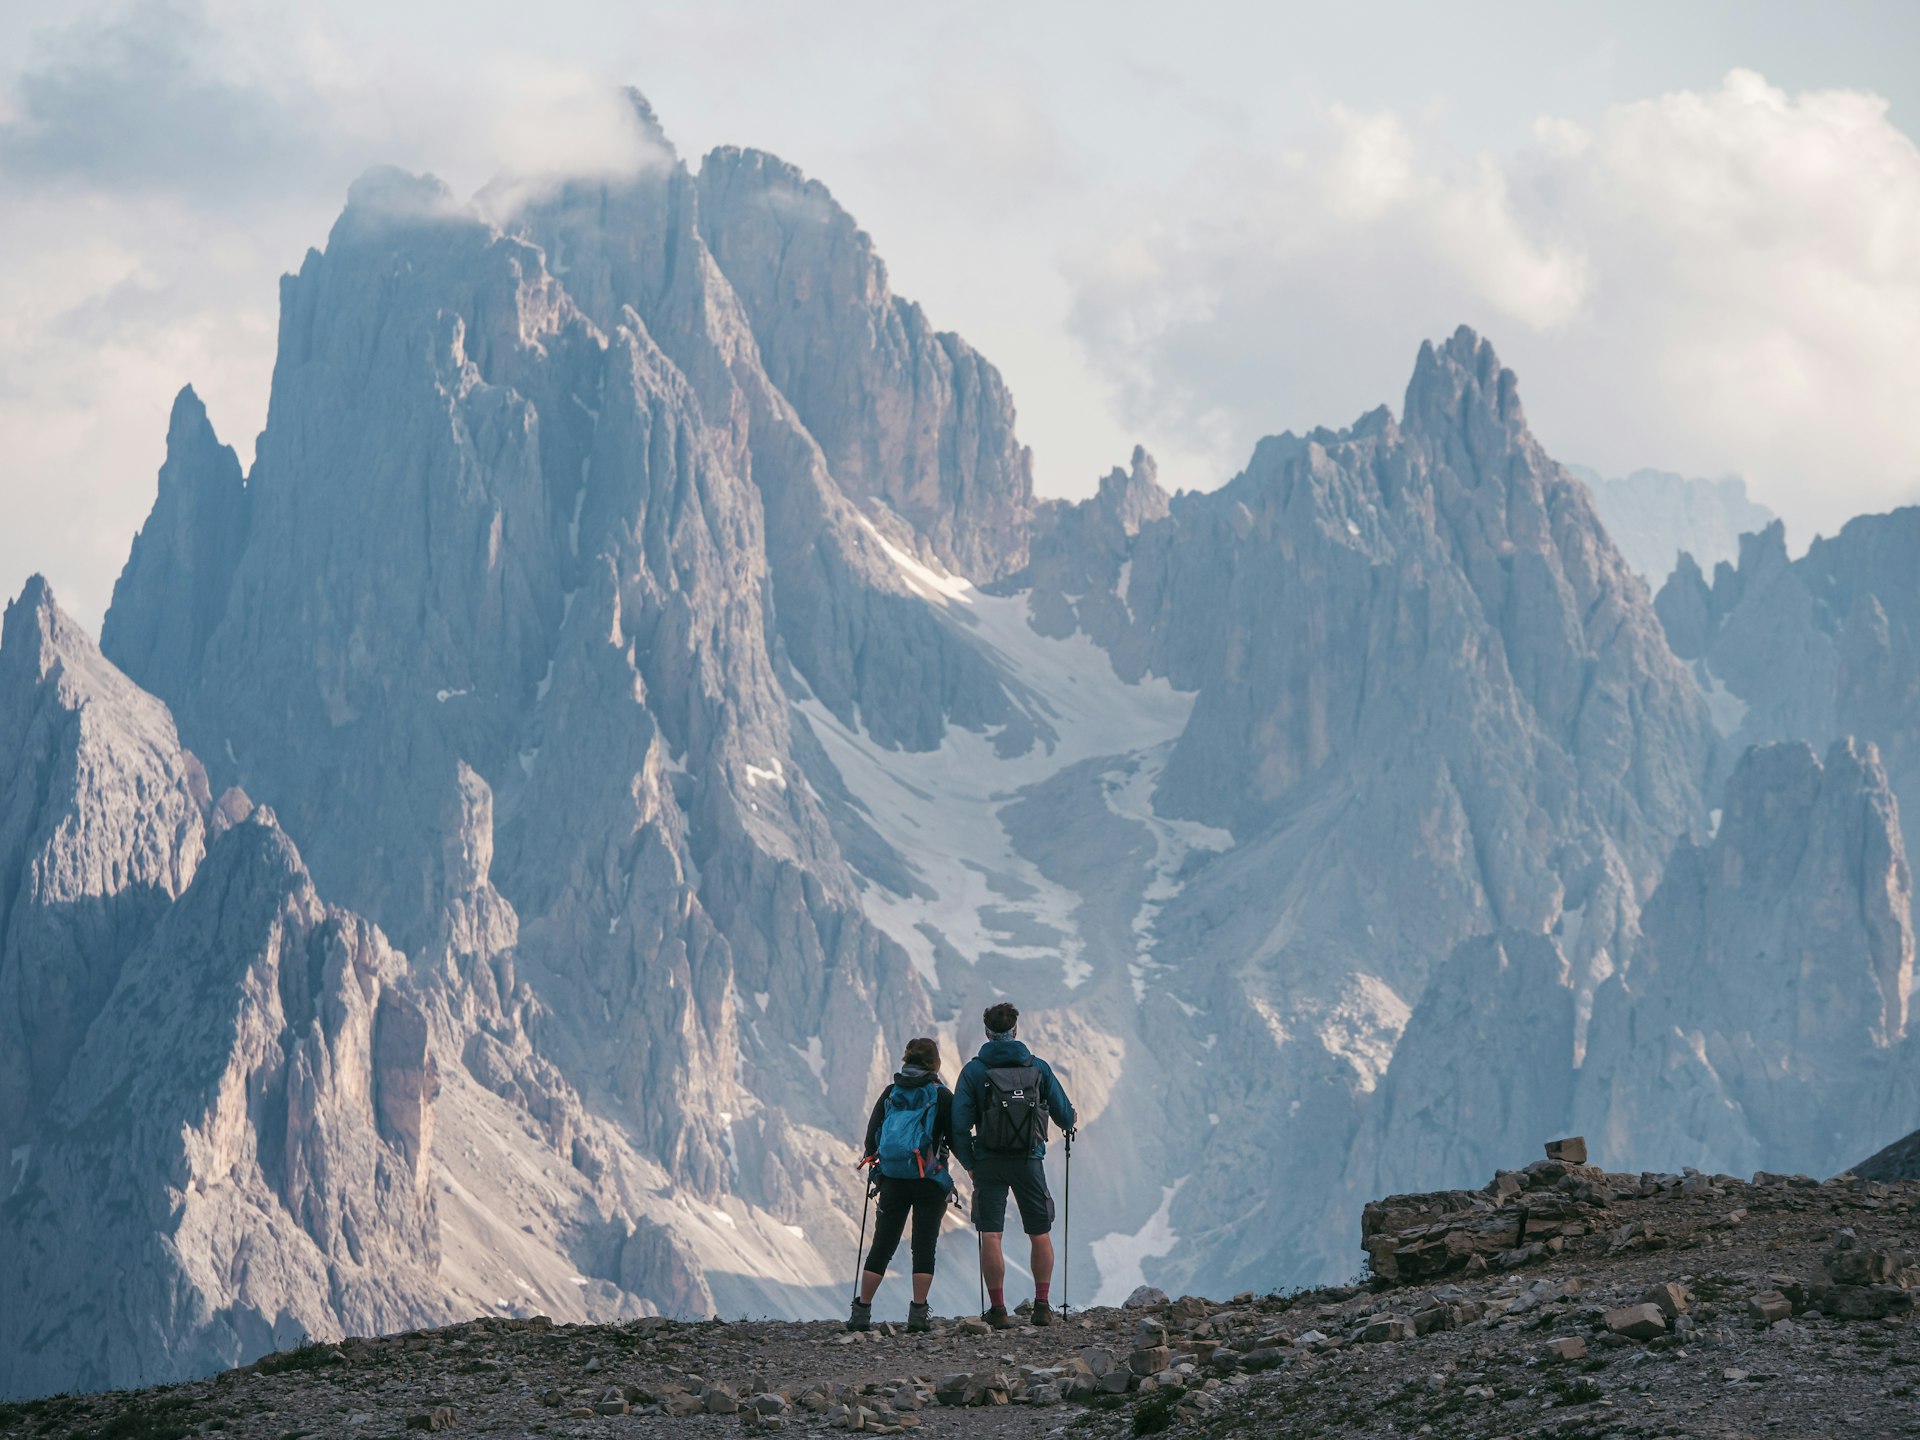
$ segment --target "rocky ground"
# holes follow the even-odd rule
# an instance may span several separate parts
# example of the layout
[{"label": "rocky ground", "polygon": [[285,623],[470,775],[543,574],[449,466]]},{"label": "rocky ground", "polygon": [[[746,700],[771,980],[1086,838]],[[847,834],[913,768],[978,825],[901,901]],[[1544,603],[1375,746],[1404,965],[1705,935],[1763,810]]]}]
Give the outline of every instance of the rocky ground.
[{"label": "rocky ground", "polygon": [[[978,1320],[941,1321],[932,1335],[909,1336],[894,1324],[857,1337],[827,1323],[641,1321],[615,1326],[555,1326],[544,1320],[479,1319],[443,1330],[305,1346],[208,1379],[156,1390],[49,1399],[0,1407],[0,1434],[159,1440],[210,1433],[236,1437],[402,1436],[418,1431],[505,1435],[688,1437],[807,1430],[964,1437],[1259,1436],[1825,1437],[1920,1434],[1920,1325],[1912,1311],[1920,1286],[1920,1183],[1774,1176],[1614,1175],[1560,1158],[1499,1175],[1483,1191],[1392,1197],[1368,1207],[1362,1230],[1373,1278],[1367,1284],[1213,1301],[1138,1293],[1128,1306],[1078,1313],[1050,1327],[988,1333]],[[905,1307],[898,1280],[881,1293],[877,1314]]]}]

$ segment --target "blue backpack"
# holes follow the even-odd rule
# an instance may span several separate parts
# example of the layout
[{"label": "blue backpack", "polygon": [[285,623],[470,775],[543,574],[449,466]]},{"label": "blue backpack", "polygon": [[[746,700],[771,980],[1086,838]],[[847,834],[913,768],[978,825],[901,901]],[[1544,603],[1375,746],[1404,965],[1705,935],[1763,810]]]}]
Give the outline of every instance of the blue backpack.
[{"label": "blue backpack", "polygon": [[940,1085],[933,1083],[908,1088],[895,1084],[888,1092],[877,1144],[878,1167],[882,1175],[900,1179],[925,1178],[935,1175],[942,1165],[943,1157],[935,1152],[933,1141]]}]

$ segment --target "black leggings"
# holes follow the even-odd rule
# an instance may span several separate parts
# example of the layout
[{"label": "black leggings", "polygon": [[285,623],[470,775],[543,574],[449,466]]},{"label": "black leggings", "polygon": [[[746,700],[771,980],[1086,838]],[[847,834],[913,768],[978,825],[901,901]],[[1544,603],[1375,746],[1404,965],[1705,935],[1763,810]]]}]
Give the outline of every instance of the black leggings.
[{"label": "black leggings", "polygon": [[938,1240],[949,1192],[935,1179],[879,1177],[879,1203],[873,1241],[864,1266],[867,1272],[884,1275],[901,1239],[910,1212],[912,1217],[911,1257],[913,1274],[933,1274]]}]

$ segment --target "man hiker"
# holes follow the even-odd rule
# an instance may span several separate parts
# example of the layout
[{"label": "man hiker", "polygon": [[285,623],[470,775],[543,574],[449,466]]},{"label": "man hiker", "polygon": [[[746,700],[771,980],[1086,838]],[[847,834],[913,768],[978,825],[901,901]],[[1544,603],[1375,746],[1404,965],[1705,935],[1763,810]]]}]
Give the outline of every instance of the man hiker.
[{"label": "man hiker", "polygon": [[871,1326],[871,1303],[911,1216],[912,1297],[907,1326],[909,1333],[930,1330],[927,1298],[932,1283],[940,1229],[954,1184],[946,1162],[952,1133],[953,1096],[941,1080],[939,1044],[931,1038],[914,1038],[905,1047],[902,1067],[874,1104],[866,1131],[863,1165],[872,1165],[879,1203],[873,1242],[864,1264],[858,1296],[853,1300],[847,1329],[866,1332]]},{"label": "man hiker", "polygon": [[1005,1002],[989,1007],[982,1017],[988,1040],[962,1070],[957,1083],[952,1114],[952,1149],[973,1180],[973,1222],[980,1237],[982,1275],[990,1297],[985,1319],[998,1330],[1014,1325],[1005,1305],[1003,1234],[1008,1194],[1011,1190],[1031,1246],[1031,1269],[1036,1289],[1030,1318],[1035,1325],[1051,1324],[1050,1285],[1055,1255],[1050,1235],[1055,1210],[1044,1172],[1048,1116],[1070,1137],[1075,1125],[1075,1110],[1047,1062],[1034,1056],[1017,1037],[1019,1011]]}]

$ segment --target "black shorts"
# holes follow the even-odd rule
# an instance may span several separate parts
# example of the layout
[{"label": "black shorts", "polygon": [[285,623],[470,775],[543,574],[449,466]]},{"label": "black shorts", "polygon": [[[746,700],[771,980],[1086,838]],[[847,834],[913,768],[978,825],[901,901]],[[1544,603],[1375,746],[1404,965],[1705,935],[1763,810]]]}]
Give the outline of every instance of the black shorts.
[{"label": "black shorts", "polygon": [[1010,1189],[1020,1213],[1024,1232],[1032,1237],[1048,1233],[1053,1225],[1054,1209],[1041,1158],[978,1155],[974,1169],[971,1219],[977,1231],[996,1234],[1004,1231],[1008,1194]]}]

